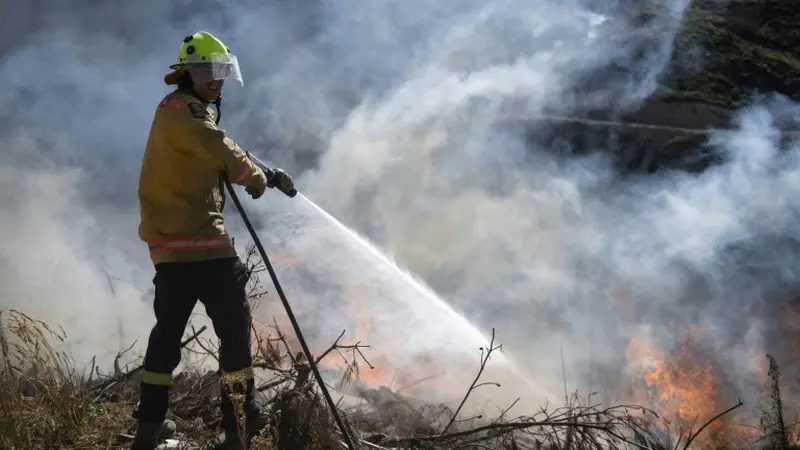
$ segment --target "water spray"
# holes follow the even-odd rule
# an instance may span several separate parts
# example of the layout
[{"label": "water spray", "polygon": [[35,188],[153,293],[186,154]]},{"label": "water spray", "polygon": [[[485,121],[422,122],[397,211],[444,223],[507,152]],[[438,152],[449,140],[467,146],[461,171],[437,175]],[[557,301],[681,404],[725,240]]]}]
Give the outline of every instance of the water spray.
[{"label": "water spray", "polygon": [[[256,247],[269,274],[277,292],[312,371],[334,419],[349,450],[356,450],[352,439],[321,376],[314,358],[305,340],[302,332],[270,261],[267,254],[234,189],[227,175],[222,172],[221,176],[232,199]],[[253,155],[249,155],[252,162],[266,173],[268,169],[266,165]],[[215,102],[218,112],[216,121],[218,125],[221,118],[221,96]],[[292,198],[297,194],[297,189],[292,189],[283,193]]]},{"label": "water spray", "polygon": [[[309,198],[301,193],[297,196],[306,202],[315,212],[321,216],[348,238],[355,242],[381,263],[390,268],[400,280],[412,287],[431,303],[449,316],[456,317],[466,325],[466,330],[476,342],[481,342],[485,345],[490,342],[490,337],[484,333],[467,318],[453,307],[430,287],[413,276],[409,271],[405,270],[381,251],[379,247],[366,238],[347,226]],[[523,382],[529,387],[533,387],[532,377],[530,373],[519,365],[510,355],[501,352],[494,357],[503,364]]]},{"label": "water spray", "polygon": [[[374,244],[367,239],[344,224],[312,200],[295,189],[283,193],[292,198],[296,197],[304,201],[318,214],[348,238],[369,252],[370,255],[389,268],[396,274],[398,278],[418,292],[432,304],[449,315],[458,318],[467,326],[466,330],[476,342],[488,343],[490,339],[473,324],[428,286],[414,277],[411,273],[399,266],[393,261]],[[493,357],[519,378],[519,381],[530,387],[534,385],[531,375],[507,354],[501,353]],[[251,153],[250,158],[256,166],[267,171],[268,166]],[[257,246],[261,244],[246,219],[245,221]],[[238,209],[240,205],[234,194],[232,195]],[[271,277],[274,273],[271,269],[271,265],[267,264]],[[285,298],[280,290],[278,295]],[[277,283],[277,278],[273,277],[273,282]],[[279,289],[278,284],[275,289]],[[300,328],[296,328],[297,333]]]},{"label": "water spray", "polygon": [[[464,317],[429,287],[419,281],[408,272],[400,267],[368,240],[345,225],[303,194],[300,194],[300,198],[306,201],[313,210],[339,229],[343,233],[356,242],[382,263],[391,268],[397,275],[402,280],[412,286],[426,298],[449,314],[463,318]],[[488,343],[490,339],[476,327],[467,320],[469,327],[469,332],[473,334],[477,339]]]}]

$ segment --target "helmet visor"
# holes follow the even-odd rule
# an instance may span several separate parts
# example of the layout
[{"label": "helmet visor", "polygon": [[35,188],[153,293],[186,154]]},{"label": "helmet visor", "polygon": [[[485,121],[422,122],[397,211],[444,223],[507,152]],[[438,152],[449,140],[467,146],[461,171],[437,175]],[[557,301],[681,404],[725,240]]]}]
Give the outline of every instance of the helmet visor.
[{"label": "helmet visor", "polygon": [[203,59],[194,55],[187,56],[186,65],[189,72],[195,82],[202,84],[206,82],[217,80],[226,80],[230,79],[238,81],[243,87],[243,81],[237,57],[233,54],[215,53]]}]

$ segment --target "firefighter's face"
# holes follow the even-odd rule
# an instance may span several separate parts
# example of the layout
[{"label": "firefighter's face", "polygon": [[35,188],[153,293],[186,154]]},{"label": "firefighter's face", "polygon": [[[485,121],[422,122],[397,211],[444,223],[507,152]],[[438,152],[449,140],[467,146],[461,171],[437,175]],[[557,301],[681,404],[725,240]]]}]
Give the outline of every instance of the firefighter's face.
[{"label": "firefighter's face", "polygon": [[189,70],[194,86],[195,93],[200,96],[204,100],[208,102],[214,102],[221,94],[224,83],[224,79],[215,76],[211,66],[197,66],[191,68]]},{"label": "firefighter's face", "polygon": [[221,94],[224,83],[224,80],[211,80],[201,84],[199,83],[195,84],[195,92],[204,100],[208,102],[212,102],[216,100]]}]

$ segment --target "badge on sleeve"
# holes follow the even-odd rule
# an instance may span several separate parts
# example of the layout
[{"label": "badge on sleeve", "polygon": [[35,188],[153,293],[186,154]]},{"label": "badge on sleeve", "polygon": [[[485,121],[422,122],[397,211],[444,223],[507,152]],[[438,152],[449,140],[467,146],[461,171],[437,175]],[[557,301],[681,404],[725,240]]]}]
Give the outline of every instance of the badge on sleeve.
[{"label": "badge on sleeve", "polygon": [[193,103],[188,103],[188,107],[193,117],[199,119],[204,119],[208,118],[208,112],[205,107],[204,107],[199,103]]}]

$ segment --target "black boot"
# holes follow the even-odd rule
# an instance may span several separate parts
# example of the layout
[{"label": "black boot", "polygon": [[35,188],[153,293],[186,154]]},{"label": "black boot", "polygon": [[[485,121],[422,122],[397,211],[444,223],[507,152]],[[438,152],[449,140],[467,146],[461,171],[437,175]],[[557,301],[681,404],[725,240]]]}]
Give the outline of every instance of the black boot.
[{"label": "black boot", "polygon": [[138,425],[133,445],[132,450],[151,450],[156,448],[160,439],[173,437],[176,431],[176,425],[173,421],[164,419],[168,412],[169,400],[169,386],[147,384],[141,383],[141,399],[132,413],[132,417],[137,420]]},{"label": "black boot", "polygon": [[139,421],[133,443],[129,450],[155,450],[158,444],[159,440],[174,436],[176,432],[176,424],[172,421],[167,419],[163,421]]}]

